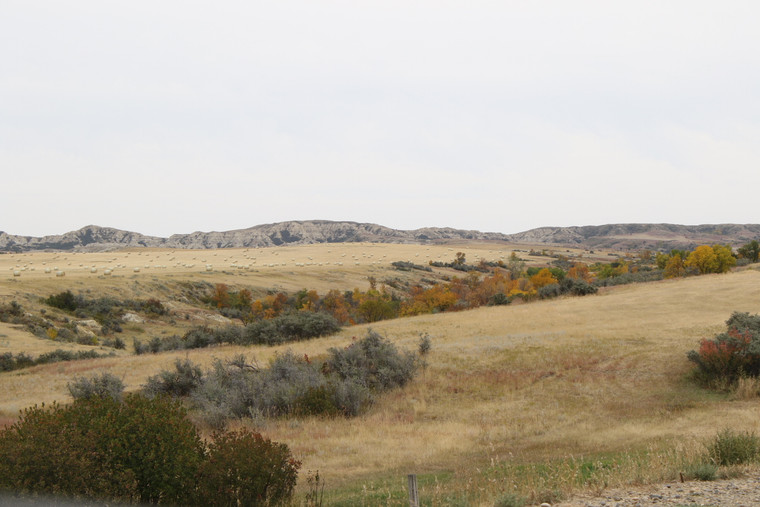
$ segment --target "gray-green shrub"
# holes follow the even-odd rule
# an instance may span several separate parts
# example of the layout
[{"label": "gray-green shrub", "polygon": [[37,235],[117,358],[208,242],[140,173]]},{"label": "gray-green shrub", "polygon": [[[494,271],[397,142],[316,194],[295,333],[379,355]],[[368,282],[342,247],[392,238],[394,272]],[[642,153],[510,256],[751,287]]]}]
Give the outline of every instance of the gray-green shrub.
[{"label": "gray-green shrub", "polygon": [[336,375],[341,379],[350,379],[372,390],[380,391],[403,386],[413,378],[418,366],[416,357],[411,352],[400,352],[395,345],[375,331],[368,330],[367,335],[362,339],[343,349],[333,348],[328,349],[329,357],[325,363],[326,369]]},{"label": "gray-green shrub", "polygon": [[330,349],[330,357],[325,363],[296,355],[290,351],[277,355],[268,368],[259,368],[254,364],[247,364],[245,358],[240,356],[225,362],[217,359],[198,385],[192,391],[191,397],[208,423],[215,427],[221,427],[227,419],[258,414],[269,417],[296,415],[335,415],[356,416],[371,405],[374,393],[402,386],[412,379],[417,369],[418,360],[413,353],[399,351],[390,341],[370,330],[366,337],[343,349]]},{"label": "gray-green shrub", "polygon": [[199,366],[188,359],[183,360],[177,359],[174,366],[174,370],[162,370],[156,375],[149,377],[146,384],[143,386],[143,390],[148,396],[167,395],[175,397],[187,396],[192,392],[201,384],[203,376],[202,370]]},{"label": "gray-green shrub", "polygon": [[122,399],[124,389],[124,385],[121,379],[109,372],[103,372],[102,374],[89,377],[76,377],[73,381],[68,383],[67,387],[71,395],[75,399],[88,399],[96,397],[110,397],[118,401]]}]

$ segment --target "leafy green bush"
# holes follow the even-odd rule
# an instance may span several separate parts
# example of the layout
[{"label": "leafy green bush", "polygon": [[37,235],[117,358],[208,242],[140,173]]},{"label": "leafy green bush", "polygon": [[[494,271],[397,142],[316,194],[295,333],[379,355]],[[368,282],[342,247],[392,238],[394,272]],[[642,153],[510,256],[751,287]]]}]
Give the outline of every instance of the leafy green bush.
[{"label": "leafy green bush", "polygon": [[121,403],[108,396],[76,400],[73,404],[65,406],[36,407],[25,410],[18,422],[0,433],[0,489],[22,494],[52,494],[83,498],[148,503],[189,503],[198,466],[204,455],[204,448],[196,430],[179,404],[163,398],[148,399],[128,394]]},{"label": "leafy green bush", "polygon": [[166,397],[147,398],[129,393],[121,402],[109,396],[78,399],[66,406],[33,407],[24,411],[16,424],[0,431],[0,491],[10,491],[17,495],[37,496],[43,494],[69,497],[74,499],[147,504],[160,503],[186,505],[276,505],[290,501],[300,463],[293,459],[287,446],[246,431],[214,434],[208,446],[203,443],[181,404]]},{"label": "leafy green bush", "polygon": [[304,393],[297,398],[294,403],[293,413],[298,416],[318,415],[322,414],[328,416],[337,415],[339,410],[335,403],[335,398],[331,389],[326,385],[321,385],[317,387],[311,387]]},{"label": "leafy green bush", "polygon": [[77,299],[70,290],[66,290],[66,291],[53,295],[43,300],[44,303],[50,306],[67,311],[73,312],[77,309],[78,305]]},{"label": "leafy green bush", "polygon": [[756,377],[760,376],[760,315],[751,315],[747,313],[734,312],[726,322],[727,331],[719,334],[712,340],[705,339],[701,341],[699,351],[689,351],[687,356],[689,360],[695,363],[697,367],[696,373],[697,379],[707,384],[718,382],[726,384],[733,384],[742,376]]},{"label": "leafy green bush", "polygon": [[89,399],[97,397],[110,397],[116,400],[121,400],[124,389],[124,385],[121,379],[108,372],[90,377],[78,377],[66,385],[73,399]]},{"label": "leafy green bush", "polygon": [[715,464],[722,466],[742,464],[753,462],[757,460],[760,455],[760,439],[753,433],[744,432],[742,433],[736,433],[729,429],[725,429],[719,433],[708,446],[708,451],[709,455]]},{"label": "leafy green bush", "polygon": [[199,467],[198,478],[199,486],[195,501],[201,505],[212,505],[229,506],[278,505],[286,502],[291,498],[296,482],[300,463],[294,459],[286,445],[263,438],[260,434],[242,431],[214,434],[205,459]]}]

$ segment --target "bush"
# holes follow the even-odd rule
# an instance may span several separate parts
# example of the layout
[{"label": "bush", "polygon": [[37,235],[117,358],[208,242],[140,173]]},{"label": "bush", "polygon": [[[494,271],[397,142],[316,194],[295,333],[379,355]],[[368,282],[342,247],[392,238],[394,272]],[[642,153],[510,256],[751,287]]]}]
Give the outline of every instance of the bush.
[{"label": "bush", "polygon": [[182,338],[185,348],[189,349],[202,348],[218,343],[212,330],[207,327],[200,327],[189,330]]},{"label": "bush", "polygon": [[506,305],[511,302],[510,298],[504,293],[496,293],[489,299],[488,306],[497,306]]},{"label": "bush", "polygon": [[53,295],[43,300],[44,303],[50,306],[67,311],[72,312],[76,310],[78,306],[77,298],[68,290],[63,292]]},{"label": "bush", "polygon": [[720,432],[708,446],[708,452],[713,462],[718,465],[722,466],[744,464],[756,461],[760,453],[760,439],[752,433],[736,433],[731,430],[727,429]]},{"label": "bush", "polygon": [[108,372],[103,373],[89,378],[85,377],[78,377],[66,385],[73,399],[89,399],[99,397],[110,397],[117,401],[121,400],[124,389],[124,385],[121,379]]},{"label": "bush", "polygon": [[153,315],[164,315],[168,313],[165,307],[159,300],[154,298],[151,298],[147,300],[139,303],[138,302],[137,306],[140,310],[146,313]]},{"label": "bush", "polygon": [[298,416],[319,415],[329,415],[327,416],[337,415],[339,410],[335,403],[335,398],[331,389],[326,385],[321,385],[317,387],[309,387],[305,393],[300,396],[295,400],[293,413]]},{"label": "bush", "polygon": [[560,285],[557,283],[552,283],[539,288],[537,294],[540,299],[548,299],[558,297],[562,293]]},{"label": "bush", "polygon": [[134,351],[136,355],[141,355],[149,352],[149,350],[148,345],[143,343],[136,338],[133,338],[133,345]]},{"label": "bush", "polygon": [[175,362],[175,367],[174,371],[164,370],[160,371],[159,374],[149,377],[146,384],[143,387],[144,392],[151,397],[159,395],[168,395],[176,397],[186,396],[192,393],[202,382],[203,374],[200,367],[192,362],[188,359],[183,360],[177,359]]},{"label": "bush", "polygon": [[723,383],[725,385],[733,385],[741,376],[756,377],[760,376],[760,315],[735,312],[726,322],[728,332],[720,333],[713,340],[704,339],[700,344],[699,351],[690,351],[687,356],[689,360],[695,363],[697,367],[696,374],[697,379],[707,384]]},{"label": "bush", "polygon": [[390,341],[370,329],[365,338],[343,349],[329,348],[329,357],[325,364],[328,371],[333,372],[342,380],[349,379],[372,390],[377,390],[381,391],[403,386],[412,379],[416,371],[417,363],[415,356],[409,352],[401,353]]},{"label": "bush", "polygon": [[46,364],[56,362],[105,357],[110,357],[114,354],[98,354],[95,350],[73,352],[60,349],[42,354],[35,359],[23,352],[19,353],[15,356],[11,353],[6,353],[0,354],[0,371],[9,371],[16,370],[41,364]]},{"label": "bush", "polygon": [[23,494],[51,494],[92,499],[106,499],[125,502],[186,504],[190,502],[198,466],[204,455],[204,448],[196,430],[179,404],[163,398],[148,399],[128,394],[121,403],[108,396],[76,400],[73,404],[65,406],[35,407],[24,411],[19,422],[0,432],[0,489]]},{"label": "bush", "polygon": [[373,400],[372,394],[368,387],[351,379],[338,380],[331,383],[332,404],[346,417],[355,417],[361,413],[372,404]]},{"label": "bush", "polygon": [[237,339],[242,344],[261,344],[272,345],[294,341],[298,341],[332,334],[340,330],[340,323],[331,315],[320,312],[297,311],[281,315],[271,319],[258,321],[247,325]]},{"label": "bush", "polygon": [[626,273],[597,279],[594,283],[598,287],[621,285],[633,283],[643,283],[661,280],[664,278],[663,270],[655,269],[650,271],[642,270],[635,273]]},{"label": "bush", "polygon": [[22,314],[22,307],[16,301],[12,301],[7,305],[0,305],[0,322],[8,322],[12,321],[14,317],[20,317]]},{"label": "bush", "polygon": [[561,292],[564,294],[569,294],[578,296],[582,296],[592,294],[596,294],[598,291],[597,287],[581,279],[577,279],[566,277],[560,283]]},{"label": "bush", "polygon": [[278,505],[286,502],[291,498],[301,463],[293,458],[287,446],[264,438],[259,433],[241,432],[215,433],[206,458],[199,467],[198,480],[199,486],[195,501],[201,505],[237,506],[242,505]]},{"label": "bush", "polygon": [[418,343],[418,351],[420,356],[426,356],[430,351],[432,346],[431,339],[428,333],[423,333],[425,334],[420,334],[420,339]]},{"label": "bush", "polygon": [[228,418],[248,416],[256,401],[258,389],[258,369],[251,365],[246,365],[244,357],[241,356],[225,363],[218,359],[213,362],[211,370],[207,372],[199,386],[193,391],[192,396],[194,403],[201,411],[206,422],[216,428],[221,428]]}]

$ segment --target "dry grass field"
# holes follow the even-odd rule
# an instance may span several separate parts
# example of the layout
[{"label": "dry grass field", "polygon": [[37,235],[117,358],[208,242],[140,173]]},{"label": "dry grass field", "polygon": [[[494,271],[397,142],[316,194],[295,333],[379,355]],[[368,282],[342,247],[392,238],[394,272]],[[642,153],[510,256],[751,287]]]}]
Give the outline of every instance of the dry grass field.
[{"label": "dry grass field", "polygon": [[[760,271],[746,271],[610,288],[596,295],[384,321],[371,326],[403,348],[415,350],[421,333],[428,333],[433,340],[426,367],[408,387],[383,396],[365,415],[352,419],[305,418],[259,422],[258,429],[268,437],[288,444],[303,464],[301,477],[317,469],[327,482],[328,505],[404,505],[406,473],[419,473],[421,499],[425,505],[491,505],[502,494],[514,492],[535,502],[557,500],[582,489],[673,479],[700,451],[702,442],[723,428],[759,431],[758,399],[742,399],[697,388],[687,379],[690,367],[685,354],[719,331],[732,311],[760,312]],[[132,251],[91,254],[45,253],[0,255],[0,304],[16,298],[26,307],[40,297],[65,289],[169,299],[173,281],[190,280],[283,290],[367,287],[366,276],[389,277],[389,263],[401,259],[425,265],[430,260],[450,261],[458,250],[465,252],[470,263],[478,257],[496,261],[512,252],[504,245],[447,245],[443,246],[346,244],[247,250],[187,251]],[[66,385],[73,377],[107,370],[123,378],[129,389],[136,389],[151,375],[182,357],[207,365],[213,358],[245,353],[263,363],[285,349],[315,357],[365,334],[367,326],[354,326],[334,336],[277,347],[228,347],[137,356],[125,350],[116,357],[47,365],[0,374],[0,418],[11,421],[19,409],[37,403],[68,399]],[[52,344],[4,325],[0,329],[0,350],[41,351]],[[165,324],[146,323],[141,333],[159,332]],[[45,272],[45,267],[65,269],[65,278]],[[16,278],[10,272],[26,267]]]}]

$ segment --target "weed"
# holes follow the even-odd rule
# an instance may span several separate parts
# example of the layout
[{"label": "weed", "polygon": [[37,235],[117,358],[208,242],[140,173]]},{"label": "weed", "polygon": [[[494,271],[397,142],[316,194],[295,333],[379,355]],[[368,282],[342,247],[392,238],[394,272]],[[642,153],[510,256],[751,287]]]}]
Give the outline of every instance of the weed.
[{"label": "weed", "polygon": [[690,465],[684,470],[684,474],[687,478],[702,481],[712,481],[717,479],[718,466],[713,463],[694,463]]},{"label": "weed", "polygon": [[498,498],[494,503],[494,507],[523,507],[526,503],[526,499],[513,493],[505,493]]},{"label": "weed", "polygon": [[760,450],[760,439],[754,433],[746,432],[735,432],[729,429],[725,429],[717,434],[713,441],[708,446],[708,454],[715,464],[722,466],[735,465],[749,463],[757,460]]}]

